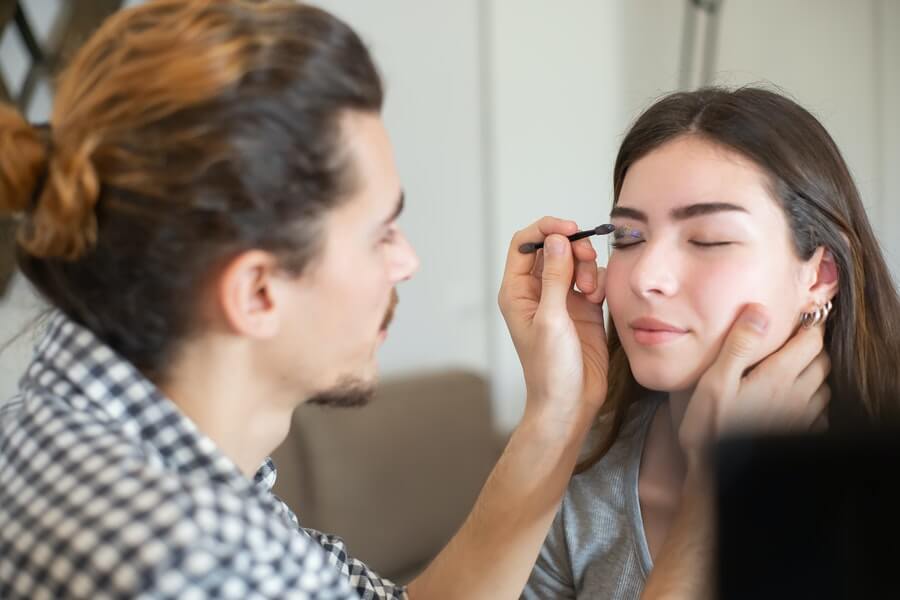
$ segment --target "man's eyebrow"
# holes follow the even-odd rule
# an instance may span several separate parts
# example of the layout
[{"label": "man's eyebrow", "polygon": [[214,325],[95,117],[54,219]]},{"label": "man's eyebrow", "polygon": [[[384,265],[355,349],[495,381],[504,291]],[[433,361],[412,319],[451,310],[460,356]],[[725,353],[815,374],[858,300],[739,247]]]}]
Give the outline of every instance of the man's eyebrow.
[{"label": "man's eyebrow", "polygon": [[390,216],[383,222],[382,226],[386,226],[389,225],[399,218],[404,208],[405,202],[405,192],[401,190],[396,206],[394,210]]},{"label": "man's eyebrow", "polygon": [[[748,211],[741,206],[725,202],[714,202],[710,203],[700,203],[679,207],[672,210],[670,214],[673,220],[684,220],[692,218],[721,212],[734,211],[747,213]],[[612,209],[610,216],[611,219],[616,217],[633,219],[645,223],[648,221],[647,215],[643,212],[639,210],[626,207],[617,206]]]}]

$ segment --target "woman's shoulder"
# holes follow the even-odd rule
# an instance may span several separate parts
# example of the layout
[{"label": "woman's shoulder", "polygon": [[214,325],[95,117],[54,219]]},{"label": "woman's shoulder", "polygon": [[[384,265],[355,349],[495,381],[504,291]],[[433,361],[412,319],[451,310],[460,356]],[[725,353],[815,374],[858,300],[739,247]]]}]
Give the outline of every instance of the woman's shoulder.
[{"label": "woman's shoulder", "polygon": [[[570,490],[577,489],[583,485],[590,489],[592,495],[596,495],[597,482],[620,478],[635,462],[639,462],[641,453],[650,423],[664,397],[659,394],[652,394],[633,400],[626,410],[625,417],[612,445],[602,457],[572,479]],[[582,457],[589,454],[602,445],[610,434],[609,427],[612,413],[608,413],[588,434],[583,449]]]}]

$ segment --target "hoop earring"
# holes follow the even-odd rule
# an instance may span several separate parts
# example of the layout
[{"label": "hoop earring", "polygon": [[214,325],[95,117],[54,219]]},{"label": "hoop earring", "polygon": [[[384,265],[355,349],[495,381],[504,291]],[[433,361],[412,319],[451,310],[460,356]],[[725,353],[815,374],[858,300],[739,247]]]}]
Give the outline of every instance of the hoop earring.
[{"label": "hoop earring", "polygon": [[833,306],[832,302],[828,301],[824,306],[818,306],[814,311],[801,313],[800,321],[802,326],[808,329],[814,327],[820,323],[824,323],[828,318],[832,310]]}]

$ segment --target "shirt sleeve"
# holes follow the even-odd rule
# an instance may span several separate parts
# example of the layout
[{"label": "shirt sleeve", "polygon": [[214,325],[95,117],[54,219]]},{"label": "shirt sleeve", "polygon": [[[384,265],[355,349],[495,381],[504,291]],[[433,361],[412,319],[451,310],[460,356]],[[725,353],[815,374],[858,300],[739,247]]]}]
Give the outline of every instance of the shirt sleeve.
[{"label": "shirt sleeve", "polygon": [[387,579],[381,577],[368,568],[365,564],[349,555],[344,541],[338,537],[322,533],[312,529],[302,529],[306,534],[324,548],[329,560],[349,581],[351,586],[362,600],[407,600],[408,596],[405,586],[398,585]]},{"label": "shirt sleeve", "polygon": [[565,537],[565,527],[562,507],[556,516],[542,548],[535,566],[530,576],[522,595],[522,600],[559,600],[576,599],[575,591],[567,543]]}]

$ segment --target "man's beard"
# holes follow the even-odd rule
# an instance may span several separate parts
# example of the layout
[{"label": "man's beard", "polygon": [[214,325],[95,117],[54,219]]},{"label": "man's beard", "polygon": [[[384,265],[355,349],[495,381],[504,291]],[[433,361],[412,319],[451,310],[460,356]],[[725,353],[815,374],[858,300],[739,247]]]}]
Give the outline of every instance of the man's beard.
[{"label": "man's beard", "polygon": [[[367,381],[351,376],[345,376],[332,388],[317,393],[308,400],[309,404],[320,406],[343,408],[354,408],[364,406],[370,402],[375,394],[376,386],[374,381]],[[392,292],[391,300],[382,323],[381,330],[386,330],[393,318],[399,299],[395,288]]]},{"label": "man's beard", "polygon": [[374,382],[368,382],[354,377],[346,377],[331,388],[317,393],[308,400],[308,404],[330,407],[343,408],[351,408],[362,407],[369,403],[374,396],[376,387]]}]

